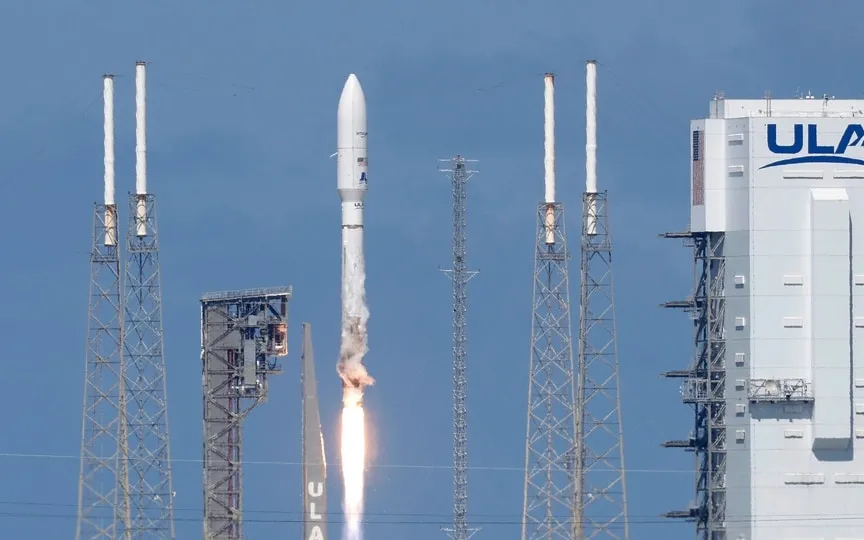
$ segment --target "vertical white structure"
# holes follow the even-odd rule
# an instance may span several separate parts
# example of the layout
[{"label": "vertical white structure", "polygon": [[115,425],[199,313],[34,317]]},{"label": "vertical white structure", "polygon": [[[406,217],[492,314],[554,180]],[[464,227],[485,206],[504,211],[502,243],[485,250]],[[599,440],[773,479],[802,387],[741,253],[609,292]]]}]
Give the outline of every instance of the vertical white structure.
[{"label": "vertical white structure", "polygon": [[105,215],[105,246],[115,246],[117,242],[117,216],[115,196],[115,160],[114,137],[114,84],[113,75],[104,75],[103,81],[104,127],[104,193]]},{"label": "vertical white structure", "polygon": [[586,233],[592,236],[597,234],[597,204],[596,200],[597,188],[597,93],[596,85],[597,69],[596,60],[589,60],[586,65],[586,193],[589,197],[587,206],[586,225]]},{"label": "vertical white structure", "polygon": [[136,185],[137,204],[136,209],[136,233],[138,237],[147,236],[147,219],[146,200],[147,190],[146,145],[146,63],[139,60],[136,64]]},{"label": "vertical white structure", "polygon": [[555,217],[554,206],[556,196],[555,183],[555,121],[554,98],[554,74],[546,73],[544,77],[544,173],[545,201],[547,205],[545,219],[546,230],[545,241],[547,245],[555,244]]},{"label": "vertical white structure", "polygon": [[697,408],[697,427],[689,445],[702,455],[697,509],[672,515],[695,518],[703,539],[864,539],[864,364],[859,360],[864,352],[864,183],[864,100],[807,99],[713,100],[708,118],[691,122],[691,236],[702,253],[700,282],[690,306],[697,314],[697,358],[682,389],[683,398]]}]

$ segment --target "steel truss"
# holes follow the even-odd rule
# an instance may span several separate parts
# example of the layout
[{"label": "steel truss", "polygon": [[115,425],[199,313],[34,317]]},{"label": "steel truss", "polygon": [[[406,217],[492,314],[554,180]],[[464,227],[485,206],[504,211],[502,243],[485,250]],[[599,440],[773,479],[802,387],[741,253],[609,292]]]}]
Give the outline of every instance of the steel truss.
[{"label": "steel truss", "polygon": [[116,205],[95,204],[94,229],[90,263],[91,270],[82,434],[82,446],[76,540],[117,540],[129,524],[129,497],[127,447],[125,416],[124,356],[122,351],[123,309],[120,287],[120,251],[118,246]]},{"label": "steel truss", "polygon": [[693,314],[695,333],[695,359],[691,370],[666,373],[671,377],[685,377],[681,392],[684,402],[693,406],[695,414],[695,428],[688,444],[666,443],[671,447],[686,447],[696,452],[697,461],[696,506],[686,511],[670,512],[667,517],[690,519],[696,523],[697,537],[701,540],[725,540],[726,488],[725,484],[727,441],[725,388],[726,384],[725,288],[726,268],[723,233],[672,233],[664,235],[669,238],[687,238],[694,248],[695,276],[696,287],[692,298],[684,301],[668,302],[665,307],[682,308]]},{"label": "steel truss", "polygon": [[478,272],[467,270],[467,226],[466,205],[468,180],[478,171],[470,170],[466,164],[476,160],[468,160],[458,155],[450,160],[438,160],[448,162],[451,168],[439,170],[447,173],[450,178],[452,186],[453,212],[452,269],[443,271],[451,278],[453,302],[453,458],[453,527],[443,529],[452,540],[468,540],[478,529],[468,527],[467,518],[468,485],[467,426],[467,352],[466,348],[467,306],[467,284]]},{"label": "steel truss", "polygon": [[[537,231],[535,237],[535,258],[533,282],[533,304],[527,417],[525,486],[523,509],[522,540],[571,540],[574,526],[574,491],[575,429],[574,362],[572,340],[567,241],[565,231],[564,207],[559,203],[541,203],[537,210]],[[551,211],[554,218],[552,229],[554,243],[547,243],[547,214]]]},{"label": "steel truss", "polygon": [[629,539],[629,532],[620,394],[616,320],[612,272],[612,244],[609,229],[607,193],[583,193],[583,204],[577,386],[577,446],[575,470],[576,476],[574,539],[604,538]]},{"label": "steel truss", "polygon": [[169,443],[167,393],[163,344],[161,277],[155,196],[131,194],[130,199],[130,217],[127,238],[127,262],[125,270],[125,308],[126,318],[124,323],[125,375],[129,437],[130,492],[132,519],[130,539],[175,539],[173,493]]}]

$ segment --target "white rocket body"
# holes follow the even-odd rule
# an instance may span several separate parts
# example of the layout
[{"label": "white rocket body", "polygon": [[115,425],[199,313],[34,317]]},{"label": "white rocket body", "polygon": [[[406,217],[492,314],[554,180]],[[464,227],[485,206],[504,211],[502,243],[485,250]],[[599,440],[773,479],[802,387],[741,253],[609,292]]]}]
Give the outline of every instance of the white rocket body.
[{"label": "white rocket body", "polygon": [[357,77],[352,73],[346,81],[338,104],[337,121],[337,189],[341,200],[342,220],[342,338],[340,371],[345,389],[342,396],[345,401],[359,402],[362,398],[362,389],[373,382],[361,364],[367,348],[365,323],[369,316],[365,301],[365,268],[363,238],[363,223],[364,201],[367,189],[367,119],[365,97]]},{"label": "white rocket body", "polygon": [[367,189],[367,122],[365,96],[356,75],[351,74],[346,81],[338,104],[337,121],[337,160],[337,187],[342,204],[342,220],[343,234],[346,229],[358,229],[362,232],[359,237],[362,243],[363,211],[363,203]]}]

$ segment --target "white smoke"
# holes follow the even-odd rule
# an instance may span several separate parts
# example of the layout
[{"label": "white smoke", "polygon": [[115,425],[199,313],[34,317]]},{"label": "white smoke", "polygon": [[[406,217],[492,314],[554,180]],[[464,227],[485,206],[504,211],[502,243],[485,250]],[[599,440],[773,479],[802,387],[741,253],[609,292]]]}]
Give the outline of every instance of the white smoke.
[{"label": "white smoke", "polygon": [[[369,314],[365,296],[365,269],[362,244],[362,229],[353,242],[345,242],[343,249],[342,310],[342,320],[340,354],[337,370],[345,385],[344,399],[362,399],[363,389],[374,384],[374,380],[368,373],[363,363],[363,359],[368,351],[367,335],[367,325]],[[359,391],[346,391],[350,389],[359,389]],[[349,229],[346,233],[356,232]]]}]

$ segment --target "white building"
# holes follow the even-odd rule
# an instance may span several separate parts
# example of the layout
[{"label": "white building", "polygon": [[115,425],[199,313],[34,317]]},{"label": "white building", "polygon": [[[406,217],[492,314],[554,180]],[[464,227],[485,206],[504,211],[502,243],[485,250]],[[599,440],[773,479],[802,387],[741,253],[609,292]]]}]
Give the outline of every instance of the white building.
[{"label": "white building", "polygon": [[695,507],[669,516],[695,518],[700,538],[710,540],[864,540],[864,174],[864,100],[807,99],[713,100],[708,119],[691,121],[691,223],[689,233],[668,236],[690,238],[696,248],[699,282],[693,298],[667,305],[686,308],[695,315],[697,356],[692,369],[667,375],[685,378],[682,395],[697,411],[697,427],[689,440],[667,443],[693,449],[701,459]]}]

